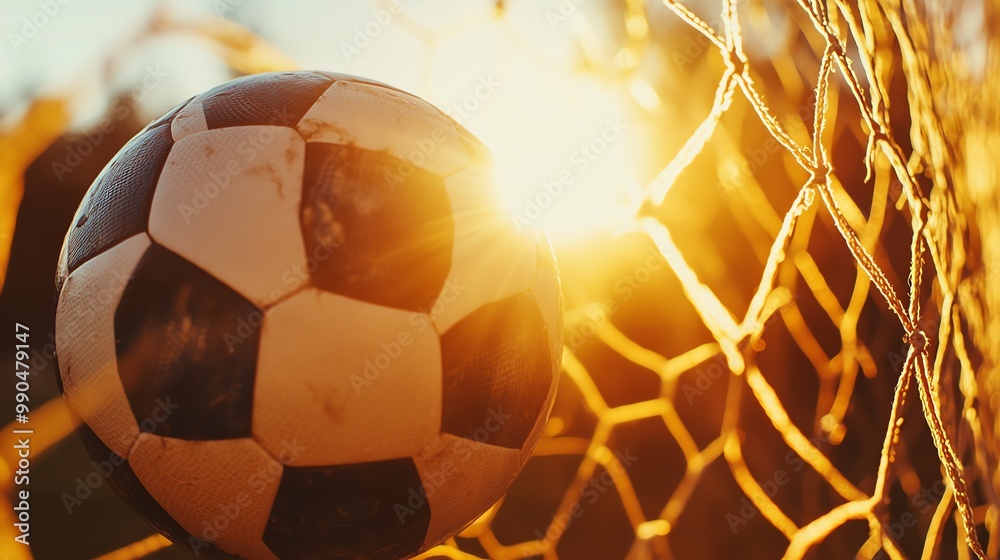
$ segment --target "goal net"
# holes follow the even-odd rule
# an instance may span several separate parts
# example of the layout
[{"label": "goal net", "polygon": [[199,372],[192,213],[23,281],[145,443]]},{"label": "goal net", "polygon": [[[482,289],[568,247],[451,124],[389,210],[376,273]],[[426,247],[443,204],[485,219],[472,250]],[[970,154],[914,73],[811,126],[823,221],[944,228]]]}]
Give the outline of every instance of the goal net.
[{"label": "goal net", "polygon": [[[579,52],[580,70],[623,84],[654,128],[669,129],[667,148],[652,153],[654,179],[634,194],[634,215],[617,235],[595,233],[582,244],[556,244],[567,305],[562,378],[554,411],[533,457],[507,495],[457,537],[423,555],[427,558],[788,558],[1000,558],[995,435],[1000,341],[1000,231],[993,147],[1000,138],[1000,118],[989,100],[996,99],[996,43],[988,36],[998,12],[989,0],[936,1],[896,0],[727,0],[679,2],[564,0],[547,4],[554,32],[568,35]],[[0,138],[9,190],[0,209],[14,218],[24,169],[66,126],[69,100],[39,100]],[[181,26],[220,47],[231,67],[246,73],[292,67],[288,57],[240,26],[221,20]],[[36,454],[72,432],[55,400],[35,414],[47,438],[36,445]],[[156,534],[105,556],[132,559],[154,553],[170,543]],[[424,31],[399,15],[433,58],[445,31]],[[494,1],[482,4],[499,26],[524,0]],[[613,56],[593,55],[594,41],[614,45]]]},{"label": "goal net", "polygon": [[[994,431],[995,322],[988,311],[996,290],[989,227],[998,202],[985,146],[996,133],[995,111],[977,99],[984,92],[990,5],[899,0],[685,3],[668,0],[662,5],[625,1],[617,25],[624,29],[618,71],[642,73],[635,61],[666,12],[687,26],[668,42],[675,86],[653,82],[655,92],[697,119],[664,122],[688,135],[645,191],[635,227],[651,240],[654,259],[626,272],[622,300],[643,289],[642,305],[568,295],[564,375],[555,412],[533,461],[507,497],[450,544],[429,554],[463,558],[470,554],[502,558],[943,558],[998,557]],[[562,270],[568,292],[593,268],[568,264]],[[662,262],[669,270],[669,281],[643,288]],[[714,219],[684,220],[678,207]]]}]

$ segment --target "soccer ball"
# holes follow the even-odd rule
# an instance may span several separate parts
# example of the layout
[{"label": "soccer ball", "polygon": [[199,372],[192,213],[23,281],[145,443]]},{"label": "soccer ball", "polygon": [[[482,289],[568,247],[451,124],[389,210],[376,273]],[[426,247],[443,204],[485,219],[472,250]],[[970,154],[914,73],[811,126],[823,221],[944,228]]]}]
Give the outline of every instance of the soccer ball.
[{"label": "soccer ball", "polygon": [[94,459],[107,467],[112,488],[166,537],[200,552],[211,550],[252,558],[399,558],[417,554],[457,534],[501,498],[535,447],[553,402],[560,359],[561,298],[553,255],[544,237],[516,231],[492,198],[487,151],[466,129],[421,99],[380,83],[321,71],[258,74],[229,82],[185,102],[146,127],[115,156],[87,192],[66,237],[57,274],[56,342],[62,393],[82,421],[80,435]]}]

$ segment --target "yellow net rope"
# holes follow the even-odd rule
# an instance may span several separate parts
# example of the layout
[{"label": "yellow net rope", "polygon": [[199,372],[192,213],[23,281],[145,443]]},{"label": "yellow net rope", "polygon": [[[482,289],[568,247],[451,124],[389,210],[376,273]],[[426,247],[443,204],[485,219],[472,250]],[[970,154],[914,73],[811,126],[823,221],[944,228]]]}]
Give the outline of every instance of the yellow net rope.
[{"label": "yellow net rope", "polygon": [[[729,557],[763,558],[769,549],[786,558],[996,557],[1000,551],[995,493],[991,386],[983,372],[996,363],[990,341],[996,327],[985,303],[993,290],[984,278],[977,221],[989,219],[995,190],[976,191],[975,166],[992,156],[985,149],[974,162],[965,154],[996,140],[996,122],[969,123],[976,100],[964,58],[949,33],[947,14],[912,0],[875,0],[781,3],[726,1],[708,18],[673,0],[657,5],[625,0],[621,13],[622,49],[613,69],[626,81],[642,72],[638,60],[651,41],[653,20],[669,12],[690,28],[674,45],[701,45],[682,66],[692,87],[715,87],[711,105],[692,94],[680,94],[687,112],[705,116],[648,188],[634,228],[651,239],[657,261],[667,265],[682,296],[712,338],[678,352],[661,352],[649,336],[630,334],[601,302],[572,299],[565,330],[594,338],[584,344],[567,343],[557,407],[530,465],[565,457],[571,467],[525,474],[509,495],[454,539],[424,555],[450,558],[605,557],[612,528],[586,523],[606,519],[590,505],[614,502],[632,533],[623,553],[630,558],[694,558],[679,542],[699,538],[707,551],[714,540],[764,545]],[[670,206],[684,202],[684,172],[700,165],[714,173],[711,211],[728,210],[727,238],[741,236],[757,266],[751,272],[729,268],[712,274],[700,261],[726,254],[712,236],[692,255],[691,227],[670,217]],[[184,29],[215,41],[235,69],[251,72],[293,67],[279,52],[244,29],[223,20]],[[608,358],[594,358],[592,343],[656,377],[658,388],[649,399],[608,395]],[[65,128],[65,100],[40,100],[0,142],[18,146],[22,131],[34,128],[43,147]],[[765,57],[748,55],[746,21],[767,21],[776,9],[791,28],[788,48]],[[633,457],[617,439],[623,428],[639,424],[671,441],[669,453]],[[3,158],[22,158],[4,166],[5,197],[19,200],[21,172],[39,150],[0,150]],[[58,399],[36,411],[34,419],[54,441],[73,429]],[[642,324],[659,337],[686,326],[660,309],[650,309]],[[153,536],[102,558],[136,558],[167,546],[165,538]],[[873,462],[844,460],[850,438],[878,442]],[[692,409],[710,406],[712,390],[719,396],[718,420],[698,420]],[[764,354],[766,344],[801,357],[793,368]],[[860,159],[833,166],[846,143],[859,146]],[[640,471],[662,473],[663,487],[655,490],[638,480]],[[746,524],[760,517],[774,530],[754,537]],[[503,530],[504,516],[520,518],[531,530]],[[727,481],[740,498],[723,500],[713,487]],[[929,504],[910,522],[906,516],[919,494]],[[432,42],[434,37],[402,14],[398,20]],[[891,390],[880,399],[870,397],[878,380]],[[588,431],[570,429],[581,416],[592,420]],[[23,549],[0,549],[12,558],[28,557]],[[880,332],[901,333],[905,341],[883,339]],[[664,497],[656,508],[646,496],[658,492]],[[760,461],[761,451],[779,457],[777,462]],[[564,284],[573,286],[572,270],[564,268]],[[4,201],[3,212],[17,211],[15,201]],[[579,539],[590,555],[566,544]],[[921,453],[922,436],[934,444]],[[808,377],[804,394],[794,388]],[[508,7],[497,2],[497,18]]]},{"label": "yellow net rope", "polygon": [[[669,542],[690,504],[699,499],[699,481],[711,463],[723,461],[750,504],[788,541],[783,558],[800,558],[852,519],[867,524],[867,538],[856,552],[858,558],[905,558],[890,511],[893,483],[902,485],[904,496],[920,493],[919,457],[900,451],[908,401],[918,401],[935,447],[942,482],[916,551],[924,558],[934,558],[947,546],[962,558],[987,556],[979,537],[996,531],[997,511],[986,501],[972,498],[971,484],[992,497],[988,457],[993,449],[979,417],[974,355],[982,352],[965,334],[985,327],[977,313],[976,273],[967,267],[968,200],[958,200],[965,179],[955,148],[960,123],[941,104],[969,102],[960,86],[941,99],[943,84],[968,78],[962,55],[951,48],[945,15],[910,1],[807,1],[769,6],[784,11],[799,29],[791,44],[805,45],[752,64],[745,50],[741,23],[750,11],[766,18],[767,6],[726,0],[714,27],[684,4],[667,0],[663,4],[721,55],[723,66],[711,107],[690,107],[705,112],[704,120],[646,190],[646,202],[637,224],[652,240],[715,341],[669,357],[633,341],[606,318],[595,327],[599,341],[629,361],[660,376],[660,397],[611,406],[572,343],[564,353],[564,373],[578,402],[559,408],[535,456],[577,455],[582,457],[547,527],[532,542],[502,543],[491,525],[506,505],[502,502],[463,533],[492,558],[559,557],[560,543],[599,473],[609,474],[634,534],[629,558],[666,558],[676,554]],[[717,161],[752,172],[719,177],[746,234],[764,266],[741,319],[698,275],[658,210],[670,204],[670,189],[711,143]],[[875,481],[867,492],[843,474],[818,445],[841,443],[857,375],[897,378],[886,423],[868,429],[883,435],[879,462],[867,466]],[[651,517],[643,510],[625,458],[608,444],[617,427],[649,419],[663,423],[679,450],[683,473],[661,511]],[[781,508],[772,497],[787,473],[776,471],[773,481],[756,477],[743,457],[746,430],[774,429],[792,454],[788,463],[811,467],[840,499],[838,505],[812,518]],[[816,431],[807,434],[791,419],[784,402],[757,362],[775,312],[815,371],[777,371],[776,376],[819,375]],[[725,410],[717,437],[700,446],[678,410],[683,375],[721,355],[728,372]],[[740,94],[768,132],[767,153],[782,152],[788,178],[804,176],[787,206],[769,203],[769,186],[756,181],[745,142],[723,120]],[[878,369],[870,347],[857,333],[863,310],[875,298],[901,325],[905,346],[894,370]],[[809,249],[820,211],[829,216],[848,251],[841,253],[837,275],[854,275],[847,305],[841,304]],[[649,34],[647,4],[628,0],[624,6],[625,55],[640,53]],[[840,344],[831,355],[822,345],[797,303],[804,288],[837,330]],[[847,163],[868,173],[848,186],[831,163],[831,151],[846,135],[865,145],[863,160]],[[560,436],[561,412],[582,406],[597,418],[591,438]],[[757,80],[776,76],[785,98],[771,101],[798,108],[780,119]],[[909,241],[904,245],[887,241],[885,231],[892,211],[909,220]],[[901,278],[887,268],[886,252],[908,252],[909,271]],[[741,400],[750,396],[766,414],[770,427],[744,418]],[[725,531],[728,516],[722,510],[709,526],[694,527],[702,540]],[[458,540],[431,552],[427,556],[469,557]],[[892,128],[890,106],[908,109],[909,131]],[[571,308],[567,328],[571,332],[595,315]],[[819,69],[806,76],[802,51],[814,54]],[[746,274],[729,269],[729,282],[746,285]],[[870,208],[858,204],[858,191],[869,190]],[[947,520],[954,522],[951,545],[945,542]],[[996,557],[999,541],[990,539],[989,557]],[[599,554],[600,532],[589,536]],[[966,314],[959,303],[975,308]]]}]

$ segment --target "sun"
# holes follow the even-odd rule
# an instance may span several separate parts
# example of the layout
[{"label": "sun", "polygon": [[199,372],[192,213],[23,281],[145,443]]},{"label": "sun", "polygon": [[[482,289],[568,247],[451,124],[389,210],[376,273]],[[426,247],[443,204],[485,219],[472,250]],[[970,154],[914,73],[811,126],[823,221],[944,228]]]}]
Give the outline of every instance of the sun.
[{"label": "sun", "polygon": [[[632,176],[637,163],[632,159],[637,152],[627,116],[627,108],[611,87],[586,76],[568,74],[542,81],[529,77],[512,84],[504,107],[492,114],[489,121],[482,124],[479,134],[494,153],[496,165],[495,176],[504,210],[518,227],[535,227],[543,230],[558,242],[565,242],[586,233],[617,228],[633,221],[640,183]],[[545,83],[543,92],[538,91],[538,83]]]},{"label": "sun", "polygon": [[[570,242],[588,233],[633,225],[642,190],[638,171],[643,150],[639,140],[643,133],[641,123],[635,122],[636,97],[627,84],[612,78],[601,77],[554,58],[569,57],[554,44],[535,45],[535,49],[512,47],[496,50],[495,45],[513,42],[512,38],[495,36],[496,29],[488,24],[441,48],[445,61],[435,65],[434,78],[442,84],[463,83],[478,59],[488,52],[484,73],[491,86],[469,105],[475,110],[450,111],[457,120],[483,141],[493,154],[496,189],[505,214],[520,228],[541,228],[556,242]],[[455,105],[444,100],[444,110]]]}]

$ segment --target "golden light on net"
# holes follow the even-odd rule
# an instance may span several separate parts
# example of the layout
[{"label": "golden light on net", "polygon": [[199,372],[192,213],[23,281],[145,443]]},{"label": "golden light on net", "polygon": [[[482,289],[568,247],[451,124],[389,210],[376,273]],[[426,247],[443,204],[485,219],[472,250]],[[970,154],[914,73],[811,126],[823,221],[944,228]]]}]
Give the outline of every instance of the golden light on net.
[{"label": "golden light on net", "polygon": [[[507,3],[501,17],[497,2],[496,25],[486,23],[472,28],[463,21],[444,26],[440,31],[424,32],[408,24],[410,16],[419,16],[417,4],[410,5],[362,61],[373,61],[377,52],[388,52],[382,73],[374,70],[375,66],[347,68],[353,73],[384,79],[420,95],[447,110],[450,103],[467,95],[478,77],[495,71],[501,83],[495,95],[482,101],[482,107],[460,121],[487,144],[495,155],[499,190],[508,215],[548,231],[558,245],[574,242],[579,251],[588,253],[587,275],[620,264],[627,269],[629,256],[611,251],[589,258],[595,250],[587,241],[587,234],[634,226],[638,184],[647,182],[637,175],[636,154],[645,154],[647,165],[667,165],[658,178],[649,184],[648,195],[653,202],[662,202],[682,172],[690,168],[695,156],[725,142],[730,155],[722,157],[720,170],[711,182],[721,181],[727,204],[744,212],[738,217],[754,217],[766,235],[764,253],[775,238],[769,262],[784,262],[778,271],[769,269],[762,275],[748,318],[763,320],[788,309],[787,328],[793,335],[812,340],[814,334],[798,309],[799,302],[815,298],[843,333],[849,333],[854,359],[861,361],[866,378],[859,385],[888,376],[899,376],[899,367],[875,373],[873,357],[867,354],[870,339],[854,340],[858,306],[865,298],[855,298],[846,310],[838,303],[813,257],[823,255],[807,245],[813,221],[821,224],[821,217],[847,215],[855,229],[864,229],[866,220],[870,235],[860,234],[866,247],[884,243],[888,236],[881,227],[883,210],[873,202],[871,210],[855,207],[844,194],[845,183],[834,182],[832,199],[846,207],[840,209],[818,195],[811,214],[805,212],[804,225],[783,227],[781,218],[788,210],[787,202],[775,205],[764,195],[775,185],[731,180],[745,160],[745,148],[758,149],[757,140],[744,133],[741,114],[749,109],[743,94],[736,90],[737,101],[727,119],[710,133],[694,127],[708,114],[711,98],[700,103],[687,87],[683,88],[681,110],[689,120],[677,139],[678,145],[665,149],[638,133],[641,126],[657,126],[628,114],[639,106],[649,114],[668,112],[677,101],[669,89],[649,75],[655,87],[643,78],[597,78],[566,54],[565,42],[556,45],[557,38],[575,34],[584,58],[603,55],[598,25],[591,25],[581,12],[565,15],[566,21],[558,31],[547,27],[544,18],[537,18],[545,28],[520,34],[529,36],[530,47],[499,37],[499,29],[529,29],[528,21],[519,18],[519,7],[530,3]],[[909,463],[915,459],[903,453],[897,456],[894,444],[903,440],[899,437],[900,419],[894,423],[865,426],[859,433],[880,439],[884,432],[888,436],[882,464],[868,468],[869,478],[876,476],[880,482],[871,497],[856,494],[820,453],[827,452],[810,443],[811,430],[804,433],[792,423],[784,408],[801,405],[768,385],[779,375],[792,374],[798,379],[810,377],[813,370],[761,371],[752,362],[749,368],[736,367],[746,381],[730,379],[730,384],[746,383],[745,399],[757,402],[766,412],[771,423],[763,428],[781,433],[791,448],[836,489],[841,498],[853,501],[824,513],[819,521],[798,528],[789,524],[795,510],[787,510],[788,515],[769,499],[755,504],[771,524],[789,536],[788,558],[800,558],[829,532],[851,519],[868,520],[872,531],[858,557],[874,557],[885,545],[888,556],[902,557],[879,530],[875,514],[891,501],[892,479],[896,477],[909,496],[917,492],[923,484]],[[764,350],[763,324],[742,318],[743,308],[726,308],[714,293],[722,282],[712,271],[726,264],[711,247],[712,239],[706,234],[705,251],[693,250],[684,233],[699,229],[707,232],[714,214],[699,206],[700,198],[687,194],[681,185],[662,210],[672,228],[651,219],[643,225],[681,282],[679,290],[700,315],[699,320],[707,324],[713,335],[713,341],[690,349],[678,356],[660,357],[609,326],[599,335],[602,342],[619,354],[660,374],[671,388],[687,370],[697,371],[697,365],[718,352],[721,338],[723,347],[751,331],[750,344],[744,349],[730,344],[724,351],[735,358],[742,349],[754,356]],[[784,96],[796,103],[809,95],[817,69],[811,56],[797,58],[792,50],[800,31],[811,33],[810,12],[794,7],[773,11],[765,3],[736,1],[742,16],[746,16],[743,29],[748,51],[757,55],[752,62],[754,70],[773,68],[782,85],[767,98],[779,122],[786,123],[779,102]],[[834,58],[843,52],[850,52],[863,87],[857,90],[880,96],[887,91],[881,82],[900,70],[894,48],[879,47],[895,34],[886,19],[896,15],[875,10],[863,17],[852,11],[854,4],[845,2],[830,4],[834,27],[845,34],[842,38],[809,34],[817,61],[823,52]],[[942,271],[935,287],[945,293],[946,306],[932,300],[926,307],[925,316],[939,311],[960,327],[965,320],[967,329],[953,327],[951,338],[944,338],[940,347],[955,353],[961,365],[962,393],[973,394],[976,389],[967,352],[983,352],[995,347],[996,320],[987,328],[976,321],[987,321],[966,308],[975,301],[955,288],[957,270]],[[980,223],[995,223],[997,199],[988,147],[998,125],[969,118],[956,130],[948,129],[952,138],[966,137],[962,147],[968,168],[935,166],[959,177],[955,184],[966,184]],[[759,427],[741,416],[737,406],[730,422],[723,427],[719,438],[702,449],[681,436],[682,460],[687,466],[681,488],[691,487],[708,465],[717,460],[728,463],[744,496],[759,496],[760,485],[755,482],[742,453],[754,447],[742,444],[738,434],[748,427]],[[658,413],[653,405],[617,409],[602,397],[602,390],[591,379],[601,373],[600,366],[570,354],[567,360],[566,380],[579,388],[586,407],[596,411],[604,424],[623,423],[623,412]],[[605,458],[607,432],[595,434],[591,439],[559,437],[572,422],[572,416],[552,417],[536,455],[580,455],[592,459]],[[923,551],[932,554],[958,540],[959,557],[970,557],[963,547],[963,515],[952,504],[955,494],[950,486],[934,516]],[[624,28],[634,41],[604,57],[607,65],[615,70],[645,68],[635,42],[654,33],[646,19],[636,12],[645,4],[628,0],[626,18],[605,20]],[[681,492],[671,498],[665,510],[634,526],[636,540],[653,542],[669,534],[688,505],[688,494]],[[861,409],[867,404],[848,390],[838,392],[831,411],[817,420],[828,444],[839,445],[847,430],[844,418],[850,408]],[[599,136],[605,118],[619,116],[628,128],[598,156],[584,170],[573,164],[571,157],[584,144]],[[253,63],[269,69],[268,57],[228,34],[207,29],[192,29],[193,33],[207,37],[226,49],[247,49],[246,56],[226,56],[227,61],[241,71],[253,71]],[[490,527],[497,511],[495,506],[461,536],[477,538],[492,558],[517,553],[514,546],[503,546]],[[851,143],[850,128],[831,126],[854,118],[835,102],[824,144]],[[810,357],[821,381],[835,379],[843,355],[827,356],[816,343]],[[957,219],[948,205],[936,214],[929,230],[934,237],[954,237],[954,246],[963,248],[966,238],[948,229],[951,219]],[[1000,235],[991,230],[982,232],[984,260],[990,274],[1000,268]],[[881,276],[877,267],[867,260],[862,267],[841,252],[837,273]],[[979,426],[968,400],[963,411],[976,445],[994,445]],[[985,527],[995,536],[998,520],[997,507],[975,506],[976,521],[985,518]],[[143,546],[162,542],[152,537],[114,553],[107,558],[129,558],[138,556]],[[431,551],[427,556],[445,555],[452,558],[469,558],[454,542]],[[558,182],[561,171],[568,171],[570,178],[555,197],[545,189],[546,183]],[[412,42],[396,43],[389,37],[392,30],[414,33]],[[936,154],[947,154],[943,139],[931,135],[927,140]],[[584,461],[575,476],[580,481],[593,475],[592,461]],[[781,352],[783,347],[772,338],[776,329],[769,326],[767,352]],[[686,82],[709,81],[712,87],[718,74],[687,75]],[[800,135],[788,127],[794,141],[805,146],[809,143],[808,131],[802,126]],[[888,105],[888,99],[869,100],[858,99],[865,110]],[[672,432],[686,434],[685,422],[678,418],[667,421]],[[896,194],[896,211],[902,211],[911,200],[905,191]],[[849,49],[826,50],[823,38],[844,42]],[[579,316],[585,316],[586,308],[567,311],[567,324],[572,326]],[[924,23],[919,18],[905,21],[906,29],[924,31]],[[717,10],[704,15],[720,33],[722,28]],[[546,556],[554,556],[558,542],[531,543],[532,547],[545,544]],[[732,282],[757,282],[756,274],[739,273]],[[903,369],[917,380],[928,373],[913,365]],[[688,528],[670,534],[672,547],[683,541]],[[946,522],[959,533],[956,539],[941,537]],[[934,132],[936,125],[916,118],[914,126]],[[908,4],[890,3],[903,15],[912,16]],[[906,421],[908,434],[921,429],[921,422]],[[987,282],[984,289],[995,299],[997,282]],[[967,474],[980,484],[983,474],[969,468]],[[936,61],[921,56],[919,62],[938,70]],[[925,79],[906,66],[903,73],[915,80]],[[854,377],[843,375],[842,387],[854,387]],[[959,402],[953,390],[946,386],[948,402]],[[987,394],[995,394],[996,383],[979,388]],[[451,33],[464,34],[462,43],[450,41]],[[989,554],[992,558],[1000,548],[993,538]],[[873,38],[867,42],[857,35],[873,30]],[[938,86],[939,75],[931,72],[925,77]],[[666,7],[681,12],[680,4],[668,0]],[[960,42],[971,40],[976,34],[962,32]],[[986,342],[964,342],[970,333]],[[673,13],[670,20],[686,21],[683,13]],[[666,11],[654,2],[650,15]],[[949,87],[961,94],[964,88],[957,81]],[[791,165],[796,160],[788,153],[780,157]],[[422,76],[407,83],[403,77],[412,74]],[[413,63],[399,61],[406,55],[412,53]],[[961,310],[950,306],[954,300],[964,304]],[[866,24],[849,27],[856,17]],[[683,227],[673,227],[682,220],[671,220],[683,214]],[[916,400],[917,388],[911,388],[910,401]],[[689,147],[675,157],[684,140]],[[836,81],[851,78],[838,71]],[[721,263],[718,267],[704,265],[714,259]],[[894,100],[893,108],[898,110],[904,103]],[[649,401],[665,407],[668,400]],[[595,4],[572,3],[587,9]],[[843,91],[834,88],[831,95],[843,95]],[[867,131],[859,137],[862,143],[869,137]],[[838,171],[849,170],[851,165],[840,165]],[[950,198],[931,199],[936,205]],[[913,200],[914,207],[922,208],[922,201]],[[963,289],[968,288],[970,278],[963,279]],[[889,173],[886,162],[879,174]],[[849,435],[856,438],[859,431],[853,428]],[[944,362],[945,375],[953,369]],[[796,289],[796,277],[805,282]],[[714,51],[707,38],[701,42]],[[813,109],[811,100],[801,107]],[[925,153],[912,161],[928,159]],[[470,21],[490,21],[479,16]],[[896,286],[906,286],[905,277]],[[944,476],[935,467],[935,477]],[[579,487],[568,488],[569,496]],[[872,301],[881,297],[873,291]],[[935,370],[941,370],[942,364],[934,364]],[[812,197],[812,189],[802,192]],[[988,404],[989,398],[976,400]],[[0,545],[0,557],[6,551]],[[898,510],[889,520],[897,519]],[[634,149],[643,144],[651,147]],[[410,48],[420,42],[421,48]],[[330,64],[341,64],[340,58]],[[936,187],[934,196],[941,196]]]}]

